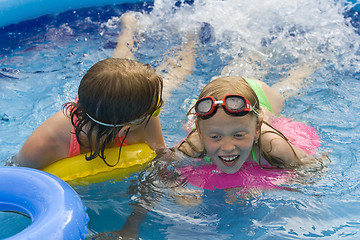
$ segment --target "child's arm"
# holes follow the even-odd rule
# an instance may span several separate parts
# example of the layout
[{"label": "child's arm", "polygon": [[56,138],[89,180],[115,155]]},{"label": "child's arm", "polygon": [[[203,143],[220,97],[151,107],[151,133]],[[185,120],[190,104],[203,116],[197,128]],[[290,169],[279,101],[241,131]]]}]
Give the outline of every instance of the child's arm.
[{"label": "child's arm", "polygon": [[316,158],[308,154],[304,151],[288,142],[283,138],[277,134],[273,129],[265,124],[264,123],[261,129],[262,133],[261,140],[261,147],[264,152],[268,154],[274,161],[269,163],[275,167],[290,169],[294,169],[302,165],[315,162]]},{"label": "child's arm", "polygon": [[166,147],[163,138],[162,130],[161,127],[159,117],[151,117],[149,121],[148,122],[146,121],[139,125],[130,125],[130,131],[126,139],[127,139],[128,144],[134,144],[142,142],[147,144],[154,150],[162,149],[162,148]]},{"label": "child's arm", "polygon": [[139,229],[141,224],[144,220],[146,216],[149,211],[147,208],[145,208],[138,204],[132,204],[133,212],[128,217],[124,225],[121,230],[115,231],[114,231],[107,233],[103,232],[92,237],[87,240],[94,240],[121,239],[134,240],[138,239],[138,238],[140,231]]},{"label": "child's arm", "polygon": [[160,122],[159,117],[151,117],[146,127],[145,126],[146,142],[152,149],[156,150],[166,147],[164,141],[161,126]]},{"label": "child's arm", "polygon": [[41,169],[56,161],[60,159],[66,158],[69,150],[71,126],[70,120],[64,115],[63,111],[60,111],[48,119],[37,128],[35,130],[26,141],[16,156],[13,157],[12,161],[16,164],[21,166],[34,168]]},{"label": "child's arm", "polygon": [[[146,175],[145,179],[138,180],[138,184],[135,184],[134,188],[130,190],[131,194],[135,195],[139,195],[135,203],[130,204],[133,210],[131,214],[127,217],[126,221],[121,230],[113,231],[109,233],[101,233],[96,235],[88,240],[93,240],[114,239],[110,237],[120,237],[117,239],[138,239],[141,224],[145,220],[146,216],[156,205],[162,198],[163,195],[162,192],[165,189],[166,183],[161,181],[162,178],[159,176],[167,176],[167,174],[163,174],[164,166],[168,166],[168,162],[174,161],[171,158],[175,155],[168,154],[166,154],[170,152],[165,149],[163,149],[157,153],[158,156],[154,159],[152,168],[148,169],[149,172]],[[158,188],[158,184],[161,186]]]}]

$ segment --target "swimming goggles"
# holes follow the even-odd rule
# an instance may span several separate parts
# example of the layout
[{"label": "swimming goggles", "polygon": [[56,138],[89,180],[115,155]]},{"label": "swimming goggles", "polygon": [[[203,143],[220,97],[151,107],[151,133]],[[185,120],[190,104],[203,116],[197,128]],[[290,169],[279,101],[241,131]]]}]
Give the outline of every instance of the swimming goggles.
[{"label": "swimming goggles", "polygon": [[[132,121],[128,122],[124,124],[113,124],[105,123],[95,119],[92,117],[87,113],[86,114],[91,120],[100,125],[108,127],[122,127],[127,124],[134,125],[139,125],[145,121],[148,117],[149,116],[141,117]],[[157,117],[159,115],[161,108],[161,104],[160,99],[159,97],[157,104],[157,109],[153,112],[151,116],[153,117]]]},{"label": "swimming goggles", "polygon": [[254,105],[252,108],[249,101],[244,97],[240,95],[226,95],[222,100],[218,100],[212,96],[207,96],[200,99],[196,102],[195,107],[196,116],[200,117],[203,119],[207,119],[211,117],[216,113],[218,105],[222,105],[225,112],[231,115],[236,116],[243,116],[252,111],[256,113],[254,110]]}]

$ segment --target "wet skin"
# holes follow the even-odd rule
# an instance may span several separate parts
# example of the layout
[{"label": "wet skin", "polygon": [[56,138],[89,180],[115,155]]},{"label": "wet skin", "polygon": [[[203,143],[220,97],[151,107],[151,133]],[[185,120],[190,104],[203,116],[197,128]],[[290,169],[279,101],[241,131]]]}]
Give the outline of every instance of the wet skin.
[{"label": "wet skin", "polygon": [[251,157],[251,151],[253,144],[259,137],[259,132],[257,128],[256,117],[249,114],[241,117],[229,116],[220,106],[219,108],[214,116],[205,120],[199,119],[198,126],[201,141],[206,149],[207,154],[213,162],[215,164],[224,172],[230,174],[234,174],[242,167],[243,163]]}]

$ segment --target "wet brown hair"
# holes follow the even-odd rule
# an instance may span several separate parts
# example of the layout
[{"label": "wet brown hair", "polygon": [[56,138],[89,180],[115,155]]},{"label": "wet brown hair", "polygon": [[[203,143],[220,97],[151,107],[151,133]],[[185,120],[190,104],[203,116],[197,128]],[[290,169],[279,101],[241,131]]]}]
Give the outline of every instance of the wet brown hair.
[{"label": "wet brown hair", "polygon": [[[144,64],[133,60],[116,58],[109,58],[98,62],[91,67],[83,77],[78,88],[78,101],[68,103],[63,107],[70,112],[71,122],[75,129],[74,133],[80,145],[89,148],[91,154],[85,158],[89,160],[99,156],[105,161],[104,151],[108,143],[114,140],[116,136],[123,126],[117,125],[124,125],[136,119],[143,118],[149,120],[151,116],[162,104],[162,95],[163,83],[162,78],[158,76],[154,68],[148,64]],[[83,143],[80,139],[80,132],[85,133],[89,143]],[[90,117],[104,123],[115,126],[105,126],[97,123],[90,119]]]}]

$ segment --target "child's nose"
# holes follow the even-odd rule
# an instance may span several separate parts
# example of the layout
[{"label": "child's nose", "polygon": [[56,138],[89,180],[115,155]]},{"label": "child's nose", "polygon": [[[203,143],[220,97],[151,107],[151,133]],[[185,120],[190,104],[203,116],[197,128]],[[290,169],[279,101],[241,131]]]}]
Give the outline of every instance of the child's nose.
[{"label": "child's nose", "polygon": [[235,146],[231,140],[229,139],[224,139],[223,142],[222,147],[221,145],[221,150],[227,153],[231,153],[235,148]]}]

